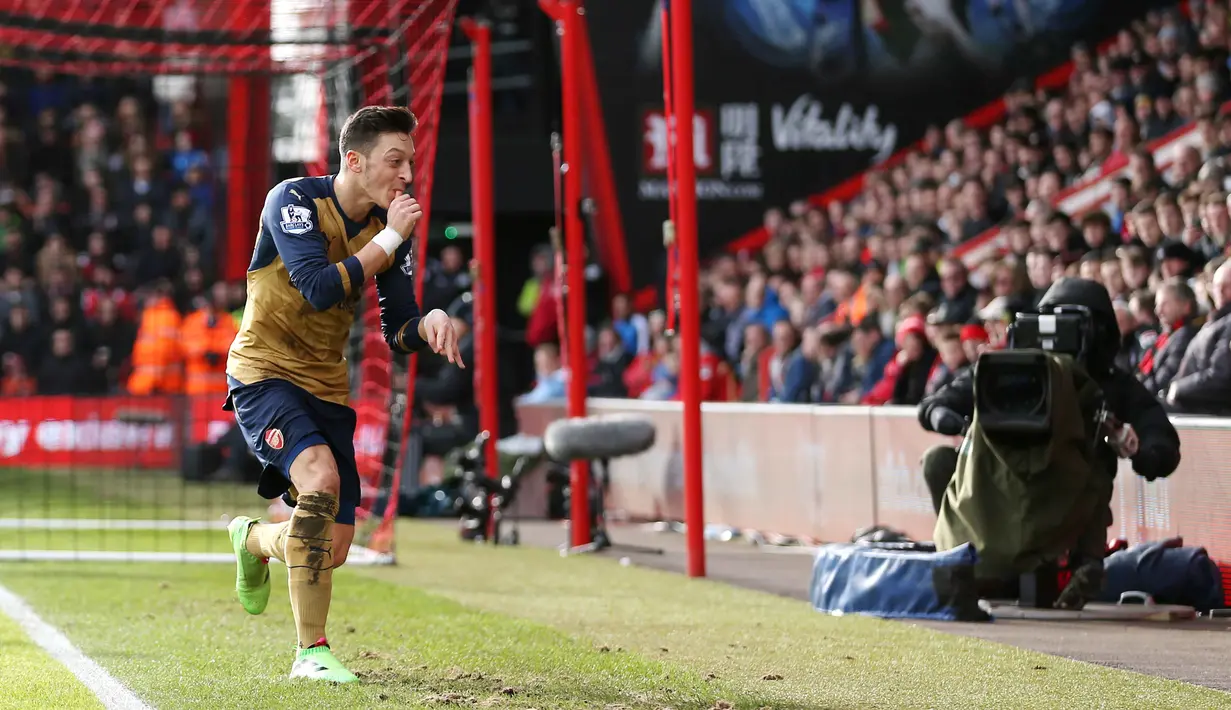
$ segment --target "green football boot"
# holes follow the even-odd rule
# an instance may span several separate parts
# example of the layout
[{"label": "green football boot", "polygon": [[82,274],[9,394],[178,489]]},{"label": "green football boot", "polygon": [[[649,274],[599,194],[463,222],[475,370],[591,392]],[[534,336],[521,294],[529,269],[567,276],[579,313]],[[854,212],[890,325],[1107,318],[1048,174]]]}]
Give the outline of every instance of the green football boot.
[{"label": "green football boot", "polygon": [[267,558],[260,558],[247,551],[246,540],[251,526],[260,520],[239,515],[230,522],[227,527],[231,540],[237,562],[236,591],[242,606],[249,614],[258,615],[266,609],[270,594],[271,584]]},{"label": "green football boot", "polygon": [[311,647],[298,649],[290,675],[291,678],[304,678],[312,680],[318,680],[335,683],[350,683],[359,681],[358,677],[345,668],[341,662],[333,655],[326,640],[322,639]]}]

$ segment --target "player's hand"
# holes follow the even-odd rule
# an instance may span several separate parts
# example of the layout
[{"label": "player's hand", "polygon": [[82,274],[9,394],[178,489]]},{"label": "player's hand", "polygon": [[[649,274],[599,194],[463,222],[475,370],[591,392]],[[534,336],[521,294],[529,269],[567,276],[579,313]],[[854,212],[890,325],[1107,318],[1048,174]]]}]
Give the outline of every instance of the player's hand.
[{"label": "player's hand", "polygon": [[934,406],[929,416],[929,421],[932,431],[945,436],[959,436],[966,425],[964,416],[945,406]]},{"label": "player's hand", "polygon": [[405,239],[409,238],[415,226],[423,214],[423,210],[415,198],[405,194],[397,196],[391,203],[387,213],[387,226],[393,229]]},{"label": "player's hand", "polygon": [[465,368],[458,347],[458,337],[451,320],[445,312],[439,309],[435,309],[422,318],[419,325],[420,335],[435,353],[443,355],[452,363],[463,369]]}]

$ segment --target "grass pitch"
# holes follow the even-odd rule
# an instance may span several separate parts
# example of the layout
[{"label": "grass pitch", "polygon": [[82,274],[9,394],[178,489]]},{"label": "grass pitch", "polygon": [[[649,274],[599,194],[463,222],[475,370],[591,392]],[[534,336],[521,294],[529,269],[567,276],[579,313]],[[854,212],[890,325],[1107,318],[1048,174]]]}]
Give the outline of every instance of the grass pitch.
[{"label": "grass pitch", "polygon": [[103,520],[219,520],[222,515],[261,515],[267,504],[254,494],[256,484],[185,482],[173,471],[114,468],[81,469],[52,467],[38,468],[0,468],[0,499],[6,502],[6,508],[0,517],[31,518],[70,518]]},{"label": "grass pitch", "polygon": [[[338,656],[365,681],[356,686],[330,687],[286,679],[293,655],[294,631],[282,566],[273,565],[274,593],[268,612],[256,618],[244,613],[233,595],[234,568],[228,564],[0,563],[0,583],[19,595],[86,653],[154,708],[421,708],[462,707],[519,709],[762,708],[1210,708],[1231,706],[1231,696],[1208,689],[1072,661],[901,623],[818,615],[802,602],[588,557],[562,559],[552,550],[480,547],[460,542],[451,526],[402,521],[398,534],[398,567],[344,568],[336,573],[329,633]],[[0,470],[0,499],[23,501],[27,516],[217,520],[223,512],[258,512],[262,505],[248,487],[182,484],[173,475],[27,472]],[[0,614],[0,708],[97,708],[102,705],[78,681]],[[228,552],[226,532],[0,530],[0,548]]]},{"label": "grass pitch", "polygon": [[0,614],[0,655],[5,669],[0,671],[0,682],[4,689],[0,696],[0,708],[12,708],[33,707],[36,700],[44,707],[102,709],[102,704],[69,671],[30,640],[18,624],[5,615]]},{"label": "grass pitch", "polygon": [[[506,708],[776,708],[1226,708],[1231,697],[1208,689],[1095,666],[898,623],[819,615],[800,602],[592,558],[561,558],[552,551],[518,548],[484,548],[459,542],[452,529],[435,524],[411,523],[399,526],[399,567],[341,569],[336,575],[330,635],[339,656],[365,680],[360,686],[326,687],[287,680],[294,637],[282,567],[274,566],[274,596],[264,616],[246,616],[234,598],[230,565],[15,563],[0,565],[0,582],[21,596],[84,651],[154,707],[264,708],[477,707]],[[35,661],[0,664],[4,707],[99,707],[78,683],[2,624],[3,652]]]}]

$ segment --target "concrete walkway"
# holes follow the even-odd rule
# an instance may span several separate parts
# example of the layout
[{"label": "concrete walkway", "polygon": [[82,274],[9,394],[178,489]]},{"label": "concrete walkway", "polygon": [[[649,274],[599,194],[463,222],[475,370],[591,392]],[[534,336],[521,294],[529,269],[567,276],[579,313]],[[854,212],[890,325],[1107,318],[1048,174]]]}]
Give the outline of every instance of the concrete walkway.
[{"label": "concrete walkway", "polygon": [[[1197,620],[1182,622],[1045,622],[1001,620],[989,624],[929,622],[912,622],[938,630],[985,639],[1086,662],[1153,675],[1227,691],[1231,690],[1231,620]],[[804,548],[756,548],[744,542],[708,542],[707,547],[707,572],[710,579],[802,600],[808,599],[812,557]],[[609,532],[616,547],[598,554],[616,561],[625,556],[635,565],[685,573],[687,560],[683,535],[654,531],[638,525],[613,526]],[[558,547],[566,539],[566,528],[559,522],[535,521],[521,523],[521,544],[543,547]],[[624,545],[659,548],[664,554],[654,554],[618,547]]]}]

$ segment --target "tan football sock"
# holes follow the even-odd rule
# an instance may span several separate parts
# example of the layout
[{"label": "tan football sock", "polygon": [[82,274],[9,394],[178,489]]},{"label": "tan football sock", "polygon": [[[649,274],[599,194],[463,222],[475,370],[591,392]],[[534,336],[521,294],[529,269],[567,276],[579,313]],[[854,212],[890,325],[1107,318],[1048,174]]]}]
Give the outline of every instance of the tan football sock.
[{"label": "tan football sock", "polygon": [[263,558],[274,558],[285,562],[285,550],[287,533],[290,525],[290,520],[279,523],[263,524],[256,524],[251,526],[245,542],[246,548],[252,555]]},{"label": "tan football sock", "polygon": [[287,531],[285,541],[285,561],[288,569],[291,605],[296,623],[299,647],[305,648],[324,638],[332,591],[332,531],[339,505],[337,496],[327,493],[310,491],[299,494]]}]

